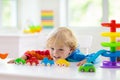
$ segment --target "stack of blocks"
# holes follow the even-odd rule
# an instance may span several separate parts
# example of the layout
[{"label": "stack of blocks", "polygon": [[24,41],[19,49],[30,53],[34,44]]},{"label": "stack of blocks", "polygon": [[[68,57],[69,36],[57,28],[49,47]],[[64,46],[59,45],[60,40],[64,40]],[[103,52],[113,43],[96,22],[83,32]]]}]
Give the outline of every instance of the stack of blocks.
[{"label": "stack of blocks", "polygon": [[120,24],[117,24],[115,20],[111,20],[111,23],[102,23],[101,25],[104,27],[109,27],[110,28],[110,32],[104,32],[103,31],[102,36],[109,37],[110,37],[110,42],[102,42],[102,46],[106,47],[110,47],[110,52],[105,53],[104,56],[109,57],[110,57],[110,61],[106,61],[103,63],[103,67],[110,68],[120,68],[120,66],[116,64],[118,64],[116,61],[117,57],[120,56],[120,51],[117,51],[116,48],[120,46],[120,42],[116,42],[116,38],[119,37],[120,37],[120,32],[116,32],[116,28],[120,28]]},{"label": "stack of blocks", "polygon": [[53,28],[54,26],[54,20],[53,22],[54,15],[52,10],[42,10],[41,13],[41,23],[44,29],[45,28]]}]

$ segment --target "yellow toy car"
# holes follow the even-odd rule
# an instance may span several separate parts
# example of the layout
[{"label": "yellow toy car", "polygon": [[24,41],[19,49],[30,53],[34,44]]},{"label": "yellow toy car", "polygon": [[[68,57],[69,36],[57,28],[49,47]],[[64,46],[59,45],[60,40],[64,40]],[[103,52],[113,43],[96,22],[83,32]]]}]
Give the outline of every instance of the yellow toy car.
[{"label": "yellow toy car", "polygon": [[67,67],[71,65],[70,64],[67,60],[63,59],[58,59],[55,63],[57,64],[55,65],[61,66],[59,67],[63,66]]}]

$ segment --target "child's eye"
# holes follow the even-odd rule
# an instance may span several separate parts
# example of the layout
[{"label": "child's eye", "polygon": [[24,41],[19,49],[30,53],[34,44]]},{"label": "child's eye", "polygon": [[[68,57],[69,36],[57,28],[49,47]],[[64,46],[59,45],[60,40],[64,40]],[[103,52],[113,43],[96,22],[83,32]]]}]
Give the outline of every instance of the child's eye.
[{"label": "child's eye", "polygon": [[54,48],[51,48],[51,50],[54,50]]},{"label": "child's eye", "polygon": [[59,49],[59,51],[65,51],[63,49]]}]

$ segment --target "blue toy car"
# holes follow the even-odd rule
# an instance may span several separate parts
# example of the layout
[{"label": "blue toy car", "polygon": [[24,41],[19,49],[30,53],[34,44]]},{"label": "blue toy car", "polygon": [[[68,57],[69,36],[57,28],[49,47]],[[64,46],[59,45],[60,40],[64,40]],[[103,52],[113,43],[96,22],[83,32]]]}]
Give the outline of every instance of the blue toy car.
[{"label": "blue toy car", "polygon": [[41,62],[42,65],[47,66],[51,66],[55,63],[54,62],[53,60],[49,60],[46,56]]}]

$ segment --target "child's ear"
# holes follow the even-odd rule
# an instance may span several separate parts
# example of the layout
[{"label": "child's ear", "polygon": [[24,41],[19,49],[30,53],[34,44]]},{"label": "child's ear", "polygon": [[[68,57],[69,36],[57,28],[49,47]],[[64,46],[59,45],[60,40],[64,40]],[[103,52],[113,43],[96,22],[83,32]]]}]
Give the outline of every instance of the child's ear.
[{"label": "child's ear", "polygon": [[70,49],[69,56],[73,51],[73,49]]},{"label": "child's ear", "polygon": [[70,49],[70,53],[74,52],[73,51],[73,49]]}]

